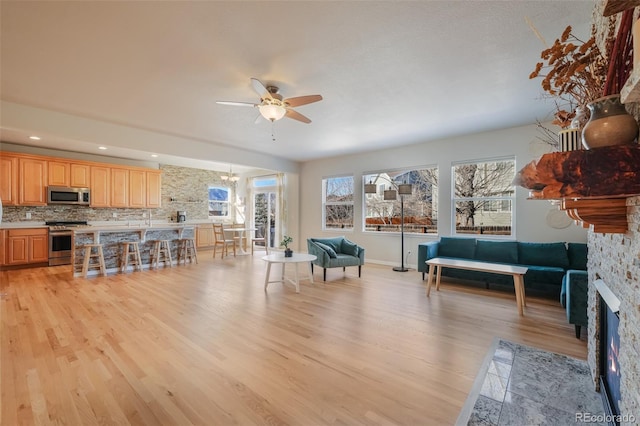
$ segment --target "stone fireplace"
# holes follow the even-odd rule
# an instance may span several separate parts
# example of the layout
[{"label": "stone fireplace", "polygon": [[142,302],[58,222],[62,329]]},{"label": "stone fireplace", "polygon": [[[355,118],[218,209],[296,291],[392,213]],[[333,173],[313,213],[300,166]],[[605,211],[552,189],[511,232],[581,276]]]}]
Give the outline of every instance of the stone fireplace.
[{"label": "stone fireplace", "polygon": [[621,424],[635,424],[640,418],[640,357],[640,197],[627,198],[628,231],[624,234],[602,234],[590,232],[588,237],[589,251],[588,267],[589,271],[589,294],[588,361],[596,389],[600,390],[599,378],[603,373],[601,365],[606,365],[601,358],[604,354],[601,345],[609,343],[602,342],[600,337],[606,334],[601,328],[602,315],[601,300],[595,285],[595,281],[602,280],[619,301],[619,321],[618,326],[619,344],[617,359],[620,373],[620,397],[619,410],[623,418]]}]

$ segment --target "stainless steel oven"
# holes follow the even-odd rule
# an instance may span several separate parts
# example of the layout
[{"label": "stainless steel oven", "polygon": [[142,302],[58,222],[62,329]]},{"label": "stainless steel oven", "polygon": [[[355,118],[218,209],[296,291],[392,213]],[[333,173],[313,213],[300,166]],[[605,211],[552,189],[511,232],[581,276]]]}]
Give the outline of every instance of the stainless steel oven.
[{"label": "stainless steel oven", "polygon": [[50,221],[45,223],[49,226],[49,266],[62,265],[71,264],[74,247],[74,231],[70,228],[77,227],[83,227],[88,226],[86,221]]},{"label": "stainless steel oven", "polygon": [[72,230],[53,230],[49,229],[49,266],[71,264],[73,247],[74,245],[74,235]]}]

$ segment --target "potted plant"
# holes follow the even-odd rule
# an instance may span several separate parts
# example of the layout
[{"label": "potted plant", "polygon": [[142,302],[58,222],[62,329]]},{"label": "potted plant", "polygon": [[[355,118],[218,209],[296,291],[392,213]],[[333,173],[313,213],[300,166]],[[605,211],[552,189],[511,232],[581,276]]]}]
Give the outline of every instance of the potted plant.
[{"label": "potted plant", "polygon": [[293,252],[288,246],[289,244],[293,242],[293,238],[285,235],[282,240],[280,244],[280,245],[285,247],[285,249],[284,253],[285,257],[292,257]]}]

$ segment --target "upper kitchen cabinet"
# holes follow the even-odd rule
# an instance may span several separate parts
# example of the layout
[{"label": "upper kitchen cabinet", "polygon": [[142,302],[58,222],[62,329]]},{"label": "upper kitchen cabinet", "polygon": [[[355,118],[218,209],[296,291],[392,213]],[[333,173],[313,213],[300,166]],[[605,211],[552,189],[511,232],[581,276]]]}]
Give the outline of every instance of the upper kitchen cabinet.
[{"label": "upper kitchen cabinet", "polygon": [[61,186],[66,187],[70,186],[70,162],[52,161],[48,161],[48,186]]},{"label": "upper kitchen cabinet", "polygon": [[33,158],[19,158],[19,204],[31,206],[43,206],[47,204],[46,195],[47,177],[48,179],[47,168],[47,161]]},{"label": "upper kitchen cabinet", "polygon": [[111,191],[111,170],[109,167],[101,166],[91,166],[90,169],[91,176],[90,180],[91,196],[91,207],[110,207],[111,205],[110,201]]},{"label": "upper kitchen cabinet", "polygon": [[15,156],[10,156],[0,153],[0,198],[4,205],[16,205],[18,202],[18,160]]},{"label": "upper kitchen cabinet", "polygon": [[141,170],[129,170],[129,207],[136,208],[142,208],[146,207],[146,175],[145,171]]},{"label": "upper kitchen cabinet", "polygon": [[129,170],[122,168],[111,168],[111,207],[129,207]]},{"label": "upper kitchen cabinet", "polygon": [[157,208],[161,207],[161,171],[155,172],[148,171],[146,174],[146,206],[149,208]]},{"label": "upper kitchen cabinet", "polygon": [[73,187],[90,188],[90,166],[85,164],[70,163],[70,186]]}]

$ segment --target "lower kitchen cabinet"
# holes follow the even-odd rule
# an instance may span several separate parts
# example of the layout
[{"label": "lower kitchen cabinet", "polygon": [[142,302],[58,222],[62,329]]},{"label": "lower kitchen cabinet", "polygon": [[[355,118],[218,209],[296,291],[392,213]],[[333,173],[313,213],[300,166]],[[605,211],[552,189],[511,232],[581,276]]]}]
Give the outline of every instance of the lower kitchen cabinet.
[{"label": "lower kitchen cabinet", "polygon": [[6,231],[4,230],[0,230],[0,266],[1,266],[5,265],[6,261],[5,253],[6,241]]},{"label": "lower kitchen cabinet", "polygon": [[199,248],[210,247],[214,245],[215,239],[213,231],[213,226],[210,224],[206,224],[204,225],[197,225],[196,232],[196,247]]},{"label": "lower kitchen cabinet", "polygon": [[30,229],[14,229],[6,230],[5,250],[6,260],[6,265],[14,265],[36,263],[44,263],[48,262],[48,229],[44,228],[34,228]]}]

